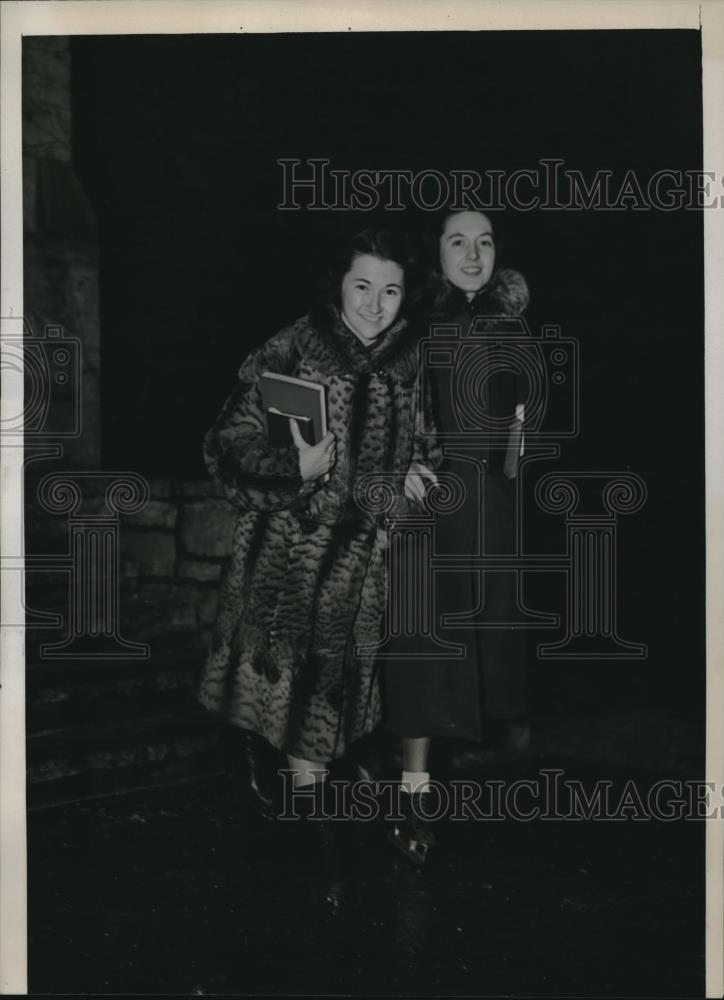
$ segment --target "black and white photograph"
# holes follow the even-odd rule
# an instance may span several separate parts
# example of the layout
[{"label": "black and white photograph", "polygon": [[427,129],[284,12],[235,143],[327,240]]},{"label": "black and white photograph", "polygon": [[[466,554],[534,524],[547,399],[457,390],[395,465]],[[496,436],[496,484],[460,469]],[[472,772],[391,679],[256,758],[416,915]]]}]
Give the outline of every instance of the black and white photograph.
[{"label": "black and white photograph", "polygon": [[2,588],[2,992],[44,995],[577,996],[722,996],[721,935],[723,781],[715,737],[721,713],[721,535],[721,467],[712,427],[723,424],[711,373],[721,361],[721,262],[724,162],[712,149],[709,45],[724,35],[721,5],[673,3],[660,18],[633,2],[629,27],[602,4],[568,3],[571,27],[553,19],[549,4],[457,4],[391,4],[232,4],[108,3],[5,4],[6,73],[18,76],[3,105]]}]

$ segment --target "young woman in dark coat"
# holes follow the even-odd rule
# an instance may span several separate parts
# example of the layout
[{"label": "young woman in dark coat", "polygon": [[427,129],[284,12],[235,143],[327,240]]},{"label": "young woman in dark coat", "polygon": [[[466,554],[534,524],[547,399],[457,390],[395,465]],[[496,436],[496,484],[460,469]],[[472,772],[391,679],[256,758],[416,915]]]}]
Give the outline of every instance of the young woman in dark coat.
[{"label": "young woman in dark coat", "polygon": [[[255,734],[287,757],[296,790],[315,789],[309,797],[295,795],[295,802],[313,801],[321,789],[326,767],[377,726],[382,715],[379,675],[375,668],[375,647],[381,638],[386,600],[386,535],[382,514],[371,510],[359,488],[364,476],[382,474],[395,492],[394,509],[409,509],[415,461],[430,462],[427,451],[431,440],[418,407],[416,342],[408,330],[403,308],[411,262],[406,241],[387,232],[367,230],[354,236],[343,249],[329,279],[329,294],[321,306],[272,337],[242,363],[235,388],[205,440],[205,461],[238,513],[229,564],[220,591],[218,615],[211,648],[200,682],[199,701],[247,734]],[[307,445],[292,421],[293,445],[272,448],[267,437],[259,377],[265,371],[308,380],[326,387],[328,434],[317,445]]]},{"label": "young woman in dark coat", "polygon": [[[465,557],[515,552],[515,462],[511,462],[507,438],[522,442],[524,388],[512,373],[499,373],[491,379],[465,383],[477,416],[486,413],[505,426],[504,436],[489,433],[491,424],[466,422],[467,440],[475,440],[477,461],[461,459],[459,443],[446,454],[444,435],[461,432],[461,413],[466,405],[448,367],[431,367],[422,374],[432,390],[433,415],[445,456],[440,471],[452,473],[462,482],[465,500],[455,514],[436,517],[435,552],[457,556],[458,571],[436,575],[435,614],[438,625],[446,615],[457,615],[457,625],[441,628],[439,637],[465,647],[462,659],[416,659],[419,637],[397,641],[393,650],[407,659],[388,659],[385,668],[386,728],[402,739],[403,783],[413,794],[404,797],[406,819],[391,830],[391,841],[417,864],[422,864],[435,837],[423,817],[428,768],[429,741],[434,737],[480,741],[488,718],[502,722],[512,744],[522,749],[529,741],[525,634],[518,628],[459,627],[461,617],[484,617],[491,621],[513,621],[516,597],[513,575],[485,572],[483,585],[479,571],[464,568]],[[491,218],[480,211],[447,212],[435,239],[436,260],[430,276],[428,308],[421,330],[425,336],[436,323],[458,327],[461,339],[473,335],[473,320],[480,317],[475,334],[518,332],[515,321],[526,309],[529,297],[526,282],[517,271],[496,269],[496,238]]]}]

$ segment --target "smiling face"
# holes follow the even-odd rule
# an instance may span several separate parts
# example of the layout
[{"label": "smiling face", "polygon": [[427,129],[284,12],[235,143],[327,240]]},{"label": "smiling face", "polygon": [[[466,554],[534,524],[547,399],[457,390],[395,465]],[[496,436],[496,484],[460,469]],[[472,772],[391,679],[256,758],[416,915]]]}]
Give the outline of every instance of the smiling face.
[{"label": "smiling face", "polygon": [[400,265],[390,260],[382,260],[374,256],[364,254],[355,257],[348,272],[343,277],[341,289],[341,310],[343,318],[347,325],[363,343],[370,344],[394,322],[402,304],[404,292],[404,273]]},{"label": "smiling face", "polygon": [[440,260],[442,272],[451,284],[463,291],[469,300],[487,284],[493,273],[495,262],[495,248],[493,227],[488,216],[478,212],[466,211],[453,214],[446,221],[440,240]]}]

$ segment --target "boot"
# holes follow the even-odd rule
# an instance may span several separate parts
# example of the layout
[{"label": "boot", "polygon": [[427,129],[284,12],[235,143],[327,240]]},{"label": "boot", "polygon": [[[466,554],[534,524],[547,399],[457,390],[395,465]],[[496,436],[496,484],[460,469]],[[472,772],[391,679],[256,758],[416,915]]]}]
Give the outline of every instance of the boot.
[{"label": "boot", "polygon": [[352,780],[368,782],[374,782],[380,780],[385,769],[384,747],[378,733],[361,738],[350,745],[346,758],[346,770]]},{"label": "boot", "polygon": [[338,912],[345,893],[345,877],[341,844],[343,820],[334,816],[335,806],[327,781],[314,782],[313,789],[308,786],[295,789],[294,809],[287,807],[287,815],[297,814],[300,818],[283,820],[293,839],[293,850],[298,868],[309,875],[312,895],[322,901],[332,915]]},{"label": "boot", "polygon": [[232,768],[236,779],[240,782],[245,791],[252,806],[258,814],[267,820],[273,819],[276,814],[278,805],[277,770],[278,763],[275,759],[275,751],[260,737],[251,731],[240,729],[234,729],[230,736]]},{"label": "boot", "polygon": [[388,835],[388,841],[406,857],[415,867],[421,867],[426,863],[430,850],[436,845],[436,838],[429,820],[424,817],[431,812],[430,792],[416,792],[411,795],[401,790],[400,797],[400,810],[404,818],[401,822],[395,821]]}]

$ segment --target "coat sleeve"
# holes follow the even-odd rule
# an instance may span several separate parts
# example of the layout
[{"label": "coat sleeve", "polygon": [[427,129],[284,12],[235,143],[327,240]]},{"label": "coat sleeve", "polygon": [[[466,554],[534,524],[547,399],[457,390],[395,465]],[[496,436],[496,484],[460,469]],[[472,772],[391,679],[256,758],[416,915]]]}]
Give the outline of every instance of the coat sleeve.
[{"label": "coat sleeve", "polygon": [[433,470],[439,468],[443,460],[442,450],[438,437],[438,433],[434,415],[434,407],[429,379],[425,379],[420,374],[417,381],[416,397],[417,401],[414,432],[412,461],[418,462]]},{"label": "coat sleeve", "polygon": [[[416,381],[413,431],[411,455],[411,462],[417,462],[434,471],[439,468],[443,460],[442,449],[438,440],[438,434],[434,416],[434,404],[428,381],[419,374]],[[399,492],[392,512],[387,515],[388,519],[420,512],[419,505],[405,494],[404,487],[400,479]]]},{"label": "coat sleeve", "polygon": [[[498,309],[501,315],[513,317],[523,317],[530,304],[530,292],[526,281],[522,274],[512,269],[502,269],[495,277],[495,287],[493,294],[494,309]],[[515,396],[514,404],[523,404],[529,397],[531,387],[528,376],[522,372],[518,372],[514,379],[514,383],[511,394]],[[511,399],[505,399],[504,404],[507,408],[503,412],[509,412],[515,407],[510,405]]]},{"label": "coat sleeve", "polygon": [[230,502],[239,509],[273,511],[290,507],[310,490],[309,483],[304,485],[299,471],[298,450],[294,445],[283,447],[270,447],[266,432],[259,380],[261,373],[267,370],[292,375],[292,331],[284,331],[249,356],[239,370],[236,386],[226,401],[214,425],[204,438],[204,458],[210,473],[223,487]]}]

